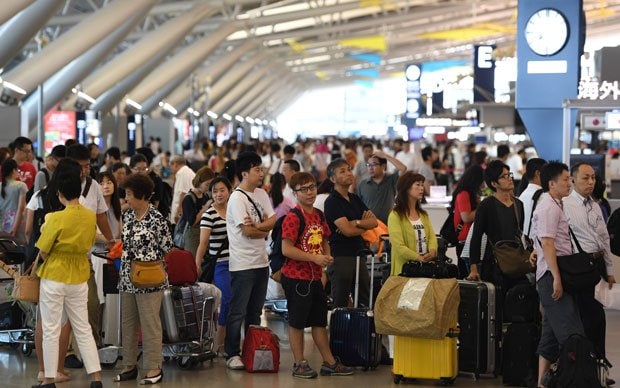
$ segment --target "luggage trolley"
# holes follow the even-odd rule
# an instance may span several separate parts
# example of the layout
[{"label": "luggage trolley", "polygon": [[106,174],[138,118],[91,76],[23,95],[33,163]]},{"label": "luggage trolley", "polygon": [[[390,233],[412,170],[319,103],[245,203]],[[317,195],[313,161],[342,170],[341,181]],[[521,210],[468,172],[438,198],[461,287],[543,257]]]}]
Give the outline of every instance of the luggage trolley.
[{"label": "luggage trolley", "polygon": [[[165,360],[175,359],[180,369],[190,369],[205,361],[211,361],[218,356],[214,349],[214,342],[216,327],[214,316],[215,310],[215,299],[211,297],[204,297],[199,285],[191,285],[181,287],[173,286],[164,291],[164,297],[162,303],[161,316],[164,333],[163,355]],[[185,297],[189,292],[190,298]],[[197,326],[196,322],[202,323]]]},{"label": "luggage trolley", "polygon": [[[18,325],[7,323],[8,328],[4,330],[0,330],[0,343],[7,344],[15,348],[19,348],[24,355],[30,356],[34,348],[34,330],[36,326],[36,305],[30,302],[10,301],[6,303],[16,303],[21,311],[21,318]],[[17,276],[22,273],[25,259],[25,248],[12,240],[8,239],[0,239],[0,268],[11,278],[1,278],[0,282],[4,283],[8,283]],[[1,292],[12,289],[12,285],[0,288]]]}]

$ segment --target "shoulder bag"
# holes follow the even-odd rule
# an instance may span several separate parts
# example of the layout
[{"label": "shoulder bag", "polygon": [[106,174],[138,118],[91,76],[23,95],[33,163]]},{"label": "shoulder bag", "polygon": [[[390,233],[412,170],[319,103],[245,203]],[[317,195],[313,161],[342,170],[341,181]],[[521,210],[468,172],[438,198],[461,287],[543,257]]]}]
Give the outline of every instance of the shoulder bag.
[{"label": "shoulder bag", "polygon": [[[512,240],[501,240],[492,245],[493,252],[497,263],[500,270],[505,276],[513,278],[519,278],[533,271],[533,268],[529,260],[531,251],[525,248],[520,237],[516,237]],[[515,199],[513,206],[515,214],[515,219],[521,235],[518,213],[516,207],[517,207],[517,203]]]},{"label": "shoulder bag", "polygon": [[130,279],[133,285],[137,288],[153,288],[161,286],[166,282],[166,272],[164,266],[164,260],[160,260],[150,261],[142,261],[132,260],[131,262]]},{"label": "shoulder bag", "polygon": [[572,230],[569,225],[569,233],[577,248],[578,252],[570,255],[560,256],[557,257],[557,262],[560,272],[563,288],[569,292],[580,291],[594,287],[600,281],[601,277],[600,266],[599,262],[604,258],[593,258],[589,253],[584,252]]}]

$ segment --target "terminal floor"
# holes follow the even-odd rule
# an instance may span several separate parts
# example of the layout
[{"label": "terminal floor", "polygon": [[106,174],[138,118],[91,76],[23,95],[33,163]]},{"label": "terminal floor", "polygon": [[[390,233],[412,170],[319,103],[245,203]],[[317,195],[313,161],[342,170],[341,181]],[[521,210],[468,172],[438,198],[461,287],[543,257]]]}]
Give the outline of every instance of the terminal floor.
[{"label": "terminal floor", "polygon": [[[291,376],[292,357],[286,332],[286,324],[283,319],[271,313],[265,313],[265,323],[279,335],[281,340],[281,359],[280,372],[276,374],[250,374],[243,371],[234,371],[226,370],[224,359],[216,359],[212,364],[208,362],[194,370],[180,370],[174,362],[164,363],[164,381],[157,386],[166,387],[197,387],[212,386],[245,388],[280,387],[345,387],[350,388],[358,384],[363,387],[375,387],[394,386],[390,366],[380,366],[376,370],[367,372],[357,371],[355,375],[344,377],[320,377],[309,381],[296,379]],[[26,357],[18,350],[13,350],[6,346],[0,346],[0,386],[5,388],[14,387],[28,387],[36,383],[37,365],[35,356]],[[611,363],[618,366],[611,370],[611,377],[620,382],[620,345],[620,318],[620,311],[607,311],[607,356]],[[501,387],[501,378],[482,377],[476,382],[469,376],[461,376],[455,381],[455,386],[474,387]],[[71,373],[73,377],[72,381],[56,385],[63,388],[88,387],[88,377],[83,369],[72,369]],[[305,334],[306,355],[311,365],[318,370],[320,366],[320,355],[313,345],[310,333]],[[113,383],[112,378],[119,371],[111,370],[103,370],[104,387],[123,387],[138,386],[137,382]],[[431,381],[413,383],[419,387],[429,387],[438,385]]]}]

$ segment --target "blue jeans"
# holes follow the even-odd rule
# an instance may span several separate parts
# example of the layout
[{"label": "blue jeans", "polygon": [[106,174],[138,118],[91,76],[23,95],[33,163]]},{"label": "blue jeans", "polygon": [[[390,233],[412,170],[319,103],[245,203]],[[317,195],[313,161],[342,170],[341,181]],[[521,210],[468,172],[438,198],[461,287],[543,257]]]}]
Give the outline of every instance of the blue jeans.
[{"label": "blue jeans", "polygon": [[216,263],[214,274],[214,285],[220,289],[222,295],[219,318],[218,319],[218,324],[222,326],[226,325],[231,299],[231,276],[229,270],[229,262],[226,261]]},{"label": "blue jeans", "polygon": [[229,358],[240,354],[241,326],[245,319],[245,332],[252,325],[259,325],[262,311],[266,296],[269,274],[269,267],[230,272],[231,278],[231,286],[232,292],[230,304],[230,310],[228,315],[226,329],[225,350]]}]

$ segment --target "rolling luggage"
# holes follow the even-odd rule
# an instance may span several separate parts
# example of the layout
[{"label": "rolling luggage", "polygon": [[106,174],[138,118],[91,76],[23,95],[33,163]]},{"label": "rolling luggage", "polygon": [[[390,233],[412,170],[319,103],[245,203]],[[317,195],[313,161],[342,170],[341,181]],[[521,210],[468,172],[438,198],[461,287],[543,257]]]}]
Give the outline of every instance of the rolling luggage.
[{"label": "rolling luggage", "polygon": [[404,336],[394,336],[394,350],[393,367],[394,383],[397,384],[404,379],[426,379],[439,380],[442,385],[452,384],[455,380],[458,374],[457,345],[457,331],[452,329],[444,339],[429,339]]},{"label": "rolling luggage", "polygon": [[255,325],[251,325],[246,334],[243,344],[242,358],[244,365],[246,371],[251,373],[260,372],[270,372],[274,373],[278,372],[280,356],[279,339],[269,328]]},{"label": "rolling luggage", "polygon": [[503,336],[502,343],[503,354],[502,361],[502,381],[504,385],[528,387],[535,387],[537,383],[538,371],[538,358],[536,352],[541,333],[541,328],[537,323],[531,322],[514,322],[505,325],[506,330]]},{"label": "rolling luggage", "polygon": [[[173,286],[165,290],[162,302],[161,315],[162,321],[164,342],[169,343],[186,342],[200,339],[202,334],[208,331],[208,322],[213,315],[214,302],[214,298],[206,298],[206,304],[201,287],[198,285],[191,285],[187,286]],[[205,307],[205,311],[203,311],[203,303]]]},{"label": "rolling luggage", "polygon": [[495,286],[491,283],[481,282],[459,281],[460,299],[458,324],[460,330],[459,337],[459,348],[458,355],[460,372],[473,373],[477,380],[481,374],[496,374],[497,364],[496,360],[500,331],[498,322],[496,318],[496,306],[495,302],[496,292]]},{"label": "rolling luggage", "polygon": [[[334,356],[339,358],[344,365],[354,367],[361,366],[366,370],[370,368],[376,368],[381,360],[381,335],[376,334],[372,307],[373,295],[370,291],[369,308],[358,308],[359,276],[360,261],[369,255],[373,256],[369,250],[359,252],[356,265],[356,276],[353,308],[337,308],[333,310],[330,321],[330,347]],[[370,276],[370,290],[373,290],[373,276]],[[374,258],[371,260],[371,272],[374,271]]]},{"label": "rolling luggage", "polygon": [[110,367],[114,367],[121,355],[122,338],[121,331],[121,308],[120,295],[118,293],[109,293],[105,295],[105,302],[103,311],[102,328],[102,341],[104,346],[98,350],[100,362],[103,366]]},{"label": "rolling luggage", "polygon": [[520,283],[509,289],[506,294],[504,304],[504,322],[540,322],[539,297],[535,287],[529,283]]}]

